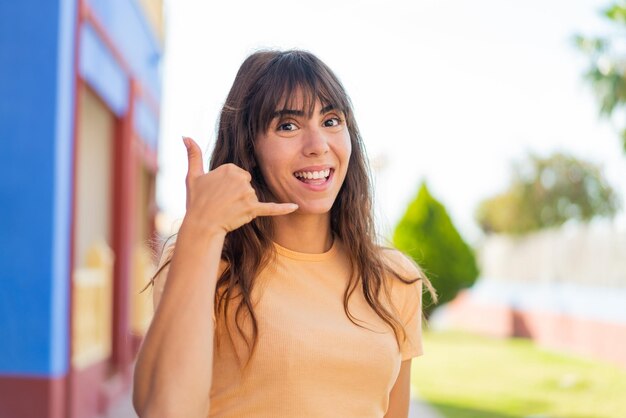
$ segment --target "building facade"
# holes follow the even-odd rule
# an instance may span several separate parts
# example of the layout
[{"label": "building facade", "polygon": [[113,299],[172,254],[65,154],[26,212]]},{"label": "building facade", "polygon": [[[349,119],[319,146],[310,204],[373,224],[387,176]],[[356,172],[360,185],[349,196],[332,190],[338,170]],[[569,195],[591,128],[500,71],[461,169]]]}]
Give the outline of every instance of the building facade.
[{"label": "building facade", "polygon": [[163,32],[162,4],[160,0],[27,0],[0,3],[0,221],[2,228],[0,248],[0,418],[88,418],[103,415],[130,387],[133,358],[152,314],[148,294],[139,292],[148,281],[153,265],[155,194],[160,98],[160,72]]}]

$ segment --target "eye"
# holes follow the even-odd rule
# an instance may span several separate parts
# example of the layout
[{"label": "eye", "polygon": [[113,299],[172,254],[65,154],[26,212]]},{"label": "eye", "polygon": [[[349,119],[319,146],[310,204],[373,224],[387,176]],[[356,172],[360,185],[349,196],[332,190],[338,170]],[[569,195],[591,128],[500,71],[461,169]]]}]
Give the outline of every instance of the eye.
[{"label": "eye", "polygon": [[339,125],[344,121],[340,118],[335,116],[325,120],[323,123],[324,126],[329,127],[334,127]]},{"label": "eye", "polygon": [[294,123],[290,122],[285,122],[287,123],[282,123],[277,126],[277,130],[280,131],[293,131],[297,129],[296,125]]}]

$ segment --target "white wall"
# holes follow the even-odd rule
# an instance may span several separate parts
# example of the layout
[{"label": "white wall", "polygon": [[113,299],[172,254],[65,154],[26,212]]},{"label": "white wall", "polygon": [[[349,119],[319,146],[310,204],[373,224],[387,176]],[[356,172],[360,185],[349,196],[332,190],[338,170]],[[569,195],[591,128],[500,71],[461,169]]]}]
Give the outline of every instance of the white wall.
[{"label": "white wall", "polygon": [[577,283],[591,285],[626,287],[626,228],[617,226],[609,221],[596,221],[589,224],[569,224],[557,229],[551,229],[516,238],[504,236],[490,236],[481,245],[478,253],[482,277],[494,280],[512,281]]},{"label": "white wall", "polygon": [[76,176],[76,229],[75,233],[76,257],[75,266],[81,266],[88,248],[98,240],[103,240],[111,247],[111,224],[112,194],[111,190],[112,154],[114,135],[115,120],[113,115],[94,93],[83,87],[80,93],[79,106],[78,146]]}]

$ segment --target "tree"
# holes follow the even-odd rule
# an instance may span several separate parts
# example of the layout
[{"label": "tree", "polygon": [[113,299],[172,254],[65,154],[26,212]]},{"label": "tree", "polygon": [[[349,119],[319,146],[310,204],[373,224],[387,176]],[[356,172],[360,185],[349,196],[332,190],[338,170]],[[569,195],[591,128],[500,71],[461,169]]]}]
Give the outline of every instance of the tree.
[{"label": "tree", "polygon": [[[433,198],[424,182],[422,183],[415,199],[410,204],[395,230],[393,240],[396,247],[413,258],[422,268],[431,280],[439,296],[439,303],[442,304],[453,299],[461,289],[471,286],[478,276],[478,269],[472,249],[466,244],[454,226],[443,205]],[[424,296],[423,307],[426,317],[430,314],[434,308],[430,295],[427,291]]]},{"label": "tree", "polygon": [[[619,0],[603,11],[603,14],[613,25],[617,29],[617,33],[604,37],[586,37],[582,35],[575,35],[575,44],[590,58],[590,66],[586,73],[585,77],[591,84],[600,103],[600,115],[610,117],[616,113],[624,114],[624,106],[626,102],[626,54],[625,50],[626,10],[626,0]],[[619,127],[624,152],[626,152],[626,126],[622,120]]]},{"label": "tree", "polygon": [[524,160],[514,166],[511,184],[507,190],[482,202],[476,212],[476,219],[483,231],[488,233],[492,232],[514,234],[521,234],[545,228],[558,226],[570,219],[577,219],[581,221],[587,221],[596,216],[613,216],[619,207],[618,199],[614,191],[603,177],[599,168],[592,164],[561,153],[557,153],[549,157],[543,158],[531,154]]}]

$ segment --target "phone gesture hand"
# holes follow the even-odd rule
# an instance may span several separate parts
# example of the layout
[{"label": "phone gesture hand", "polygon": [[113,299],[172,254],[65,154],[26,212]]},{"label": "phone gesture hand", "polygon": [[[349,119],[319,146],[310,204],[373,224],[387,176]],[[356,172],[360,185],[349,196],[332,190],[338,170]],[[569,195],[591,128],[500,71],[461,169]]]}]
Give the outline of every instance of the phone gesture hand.
[{"label": "phone gesture hand", "polygon": [[195,141],[190,138],[183,138],[188,154],[188,171],[186,179],[186,220],[202,230],[223,232],[224,234],[234,230],[260,216],[276,216],[288,214],[296,210],[298,206],[293,203],[274,203],[260,202],[252,185],[250,173],[233,164],[225,164],[205,173],[202,158],[202,151]]}]

